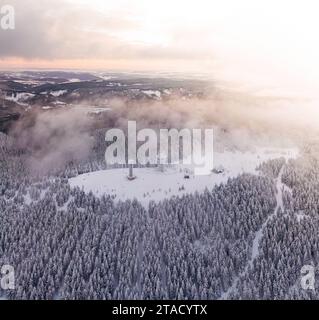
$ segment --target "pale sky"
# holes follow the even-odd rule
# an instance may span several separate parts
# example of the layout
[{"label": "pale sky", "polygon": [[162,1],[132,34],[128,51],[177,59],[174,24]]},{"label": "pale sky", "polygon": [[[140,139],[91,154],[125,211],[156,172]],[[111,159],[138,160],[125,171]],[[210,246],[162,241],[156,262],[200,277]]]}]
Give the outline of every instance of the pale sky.
[{"label": "pale sky", "polygon": [[79,69],[176,71],[183,72],[203,72],[226,79],[238,79],[244,83],[287,83],[291,89],[302,86],[307,90],[316,91],[319,81],[319,46],[317,36],[319,28],[319,1],[312,0],[159,0],[0,0],[0,5],[11,4],[15,7],[16,17],[16,29],[12,31],[0,31],[0,68],[75,68]]}]

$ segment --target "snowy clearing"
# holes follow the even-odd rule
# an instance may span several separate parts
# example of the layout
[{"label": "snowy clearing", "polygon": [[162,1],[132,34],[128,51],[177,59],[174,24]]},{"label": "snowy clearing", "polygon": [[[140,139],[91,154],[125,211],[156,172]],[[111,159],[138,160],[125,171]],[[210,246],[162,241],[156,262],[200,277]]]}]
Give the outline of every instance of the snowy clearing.
[{"label": "snowy clearing", "polygon": [[227,151],[219,153],[215,153],[214,158],[215,167],[222,167],[224,172],[218,173],[213,173],[207,176],[196,176],[190,175],[190,179],[185,179],[185,171],[181,168],[168,168],[163,172],[156,168],[137,168],[133,170],[137,178],[132,181],[128,181],[127,177],[128,173],[128,169],[113,169],[88,173],[69,179],[71,187],[79,187],[86,192],[92,191],[95,195],[100,196],[104,194],[114,195],[117,200],[137,199],[146,206],[152,199],[156,202],[175,196],[181,196],[184,194],[204,191],[206,188],[211,189],[217,184],[224,183],[230,178],[235,177],[243,173],[258,174],[256,167],[263,162],[272,159],[280,157],[291,158],[295,158],[298,154],[298,149],[273,149],[261,148],[256,152],[233,152]]},{"label": "snowy clearing", "polygon": [[55,97],[59,97],[67,93],[69,91],[67,90],[59,90],[55,91],[51,91],[50,94]]},{"label": "snowy clearing", "polygon": [[5,97],[5,100],[10,101],[17,102],[15,103],[24,102],[34,97],[34,94],[23,92],[19,92],[21,93],[16,93]]},{"label": "snowy clearing", "polygon": [[158,99],[162,98],[161,97],[161,92],[157,90],[143,90],[142,92],[148,96],[150,97],[154,97]]}]

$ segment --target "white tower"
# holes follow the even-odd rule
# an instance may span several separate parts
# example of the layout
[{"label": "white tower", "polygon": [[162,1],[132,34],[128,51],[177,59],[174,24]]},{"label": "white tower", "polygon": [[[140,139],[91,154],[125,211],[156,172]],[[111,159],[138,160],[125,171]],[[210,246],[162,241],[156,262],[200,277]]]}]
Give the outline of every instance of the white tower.
[{"label": "white tower", "polygon": [[157,164],[158,168],[159,171],[164,172],[166,168],[168,165],[168,159],[167,155],[166,155],[162,153],[158,156],[157,160]]},{"label": "white tower", "polygon": [[129,166],[129,174],[127,178],[131,181],[136,179],[136,175],[135,177],[133,172],[134,166],[134,162],[133,160],[129,160],[128,162]]}]

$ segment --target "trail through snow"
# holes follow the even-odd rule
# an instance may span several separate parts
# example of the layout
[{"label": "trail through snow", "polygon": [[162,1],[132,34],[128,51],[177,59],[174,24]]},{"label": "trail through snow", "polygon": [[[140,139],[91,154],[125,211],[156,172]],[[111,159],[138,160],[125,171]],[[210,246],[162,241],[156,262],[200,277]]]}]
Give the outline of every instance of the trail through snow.
[{"label": "trail through snow", "polygon": [[247,273],[249,267],[252,267],[255,260],[259,254],[259,245],[263,235],[264,230],[271,218],[277,214],[279,210],[284,211],[283,198],[283,190],[285,190],[286,186],[282,181],[282,176],[285,165],[284,164],[281,168],[278,176],[275,180],[276,188],[277,192],[276,193],[276,206],[272,214],[268,216],[268,217],[259,230],[255,234],[252,246],[252,252],[251,257],[246,266],[244,271],[240,275],[235,278],[231,287],[222,295],[220,299],[223,300],[227,299],[236,287],[239,280],[242,277]]}]

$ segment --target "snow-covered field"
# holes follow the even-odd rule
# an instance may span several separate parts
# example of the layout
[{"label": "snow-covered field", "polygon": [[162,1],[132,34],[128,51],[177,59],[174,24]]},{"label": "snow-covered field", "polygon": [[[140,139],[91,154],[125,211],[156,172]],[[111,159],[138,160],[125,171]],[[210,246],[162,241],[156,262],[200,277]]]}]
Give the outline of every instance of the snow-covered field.
[{"label": "snow-covered field", "polygon": [[69,91],[67,90],[58,90],[54,91],[51,91],[50,94],[55,97],[59,97],[67,93]]},{"label": "snow-covered field", "polygon": [[145,94],[150,97],[154,97],[158,99],[162,98],[161,97],[161,92],[157,90],[143,90],[145,91],[141,91]]},{"label": "snow-covered field", "polygon": [[235,152],[227,151],[214,154],[214,164],[215,168],[223,168],[223,173],[213,173],[207,176],[195,176],[191,175],[189,179],[185,179],[185,174],[183,168],[168,168],[163,172],[155,168],[138,168],[133,170],[137,178],[132,181],[127,180],[128,169],[113,169],[88,173],[80,175],[69,180],[72,187],[78,186],[86,192],[92,191],[95,195],[100,196],[104,194],[114,195],[117,200],[137,199],[146,205],[152,200],[157,202],[173,196],[181,196],[184,194],[204,191],[206,188],[212,189],[214,185],[226,182],[230,178],[235,177],[243,173],[247,173],[258,174],[256,167],[263,162],[272,159],[283,157],[287,159],[294,158],[298,155],[298,150],[294,148],[289,149],[267,148],[260,148],[255,152]]},{"label": "snow-covered field", "polygon": [[106,112],[112,111],[112,109],[108,107],[104,107],[89,105],[74,105],[72,104],[68,106],[74,108],[74,110],[82,112],[88,115],[98,115],[103,113]]},{"label": "snow-covered field", "polygon": [[19,104],[24,105],[24,101],[25,102],[29,99],[33,98],[34,96],[34,94],[23,92],[18,92],[20,93],[13,94],[5,97],[5,100],[10,101],[16,102],[17,103],[21,103]]}]

